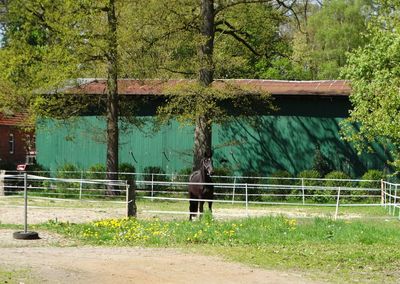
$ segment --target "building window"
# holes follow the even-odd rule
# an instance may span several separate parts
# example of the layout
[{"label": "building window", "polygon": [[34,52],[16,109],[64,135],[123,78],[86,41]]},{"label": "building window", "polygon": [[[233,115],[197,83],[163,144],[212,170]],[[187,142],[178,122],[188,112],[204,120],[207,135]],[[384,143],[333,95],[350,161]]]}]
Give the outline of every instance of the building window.
[{"label": "building window", "polygon": [[15,146],[14,134],[10,133],[9,136],[9,152],[10,154],[14,154]]}]

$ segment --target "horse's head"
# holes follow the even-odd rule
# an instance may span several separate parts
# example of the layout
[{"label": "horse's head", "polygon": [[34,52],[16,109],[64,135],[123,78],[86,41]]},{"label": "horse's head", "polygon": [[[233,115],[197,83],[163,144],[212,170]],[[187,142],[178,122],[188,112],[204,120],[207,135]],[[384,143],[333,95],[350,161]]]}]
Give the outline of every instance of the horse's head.
[{"label": "horse's head", "polygon": [[212,175],[213,173],[213,165],[212,158],[208,157],[207,157],[202,160],[202,164],[204,168],[208,174],[208,175]]}]

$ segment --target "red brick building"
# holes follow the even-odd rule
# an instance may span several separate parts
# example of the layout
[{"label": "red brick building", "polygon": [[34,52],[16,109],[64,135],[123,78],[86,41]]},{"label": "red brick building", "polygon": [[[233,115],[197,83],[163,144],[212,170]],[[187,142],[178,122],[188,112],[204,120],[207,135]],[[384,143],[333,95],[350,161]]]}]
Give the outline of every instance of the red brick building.
[{"label": "red brick building", "polygon": [[26,132],[20,127],[23,126],[24,120],[24,115],[15,115],[7,116],[0,113],[0,169],[15,169],[17,164],[32,163],[32,160],[35,156],[35,136],[33,131]]}]

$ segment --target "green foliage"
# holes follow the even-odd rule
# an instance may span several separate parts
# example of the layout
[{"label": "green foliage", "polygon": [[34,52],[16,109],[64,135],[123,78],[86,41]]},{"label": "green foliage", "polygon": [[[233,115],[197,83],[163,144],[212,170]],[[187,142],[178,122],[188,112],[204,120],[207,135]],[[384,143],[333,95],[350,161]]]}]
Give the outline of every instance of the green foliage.
[{"label": "green foliage", "polygon": [[[327,179],[324,184],[325,187],[331,187],[331,189],[322,190],[318,190],[314,193],[317,195],[322,195],[320,196],[315,196],[313,199],[317,202],[321,202],[323,203],[328,202],[332,202],[336,201],[339,187],[351,187],[352,185],[353,184],[349,181],[344,180],[346,179],[350,179],[350,178],[346,173],[339,171],[333,171],[329,173],[323,178]],[[340,195],[346,195],[350,193],[348,190],[341,189]]]},{"label": "green foliage", "polygon": [[342,125],[342,131],[347,141],[354,142],[359,152],[368,151],[373,151],[372,143],[379,143],[383,145],[394,145],[386,148],[394,157],[393,166],[400,169],[400,134],[398,127],[400,120],[399,112],[400,104],[400,99],[398,86],[400,85],[400,72],[398,67],[400,63],[399,51],[400,47],[400,37],[398,16],[393,9],[398,9],[400,4],[396,1],[378,1],[379,5],[378,13],[373,17],[366,31],[370,43],[364,47],[354,51],[350,56],[346,67],[343,71],[343,76],[351,81],[352,91],[350,98],[353,108],[348,119]]},{"label": "green foliage", "polygon": [[[165,182],[169,180],[169,178],[165,173],[165,172],[161,167],[157,166],[148,166],[143,169],[144,174],[142,179],[148,182],[154,181],[158,181]],[[153,185],[149,184],[144,187],[150,192],[147,194],[154,196],[156,195],[157,191],[164,191],[168,189],[166,185]]]},{"label": "green foliage", "polygon": [[[360,186],[365,187],[375,187],[380,188],[380,181],[385,178],[385,176],[384,172],[379,170],[371,169],[364,173],[364,175],[360,178],[363,180],[365,180],[365,182],[361,182],[360,185]],[[367,182],[366,180],[374,180],[377,182],[375,183]]]},{"label": "green foliage", "polygon": [[49,169],[40,164],[36,163],[37,164],[29,165],[28,168],[29,168],[28,172],[31,173],[36,174],[40,173],[40,175],[42,175],[46,177],[48,177],[50,176],[49,171]]},{"label": "green foliage", "polygon": [[[318,185],[319,181],[311,180],[306,180],[309,179],[320,179],[321,177],[321,175],[319,171],[315,170],[303,170],[305,171],[301,171],[297,176],[299,178],[305,179],[304,181],[304,185],[309,185],[311,186]],[[300,180],[298,184],[302,184]]]},{"label": "green foliage", "polygon": [[145,167],[143,171],[145,175],[144,176],[144,180],[149,181],[153,180],[156,181],[167,181],[168,179],[166,175],[165,176],[165,171],[161,168],[163,167],[155,166],[147,166],[149,167]]},{"label": "green foliage", "polygon": [[[234,184],[233,171],[231,168],[224,166],[219,166],[221,167],[216,167],[215,166],[213,175],[212,180],[213,183],[229,183]],[[219,188],[214,188],[214,192],[223,194],[225,195],[219,196],[218,195],[218,199],[225,199],[229,200],[233,198],[232,197],[233,188],[221,187],[217,187]],[[226,176],[230,176],[227,179]]]},{"label": "green foliage", "polygon": [[340,68],[345,65],[347,57],[347,53],[360,47],[365,45],[368,41],[363,35],[366,28],[367,22],[373,12],[372,2],[368,0],[332,0],[330,1],[325,1],[322,6],[318,6],[311,4],[303,7],[309,14],[302,19],[303,23],[300,31],[294,34],[293,39],[293,52],[292,59],[294,63],[293,70],[302,69],[306,79],[338,79],[340,74]]},{"label": "green foliage", "polygon": [[[269,184],[277,186],[270,189],[269,188],[267,193],[271,194],[284,195],[289,195],[291,191],[290,185],[292,185],[296,182],[292,179],[293,177],[289,172],[284,170],[280,170],[272,174],[271,177],[274,179],[268,180]],[[285,200],[289,197],[286,196],[276,196],[275,198],[271,196],[271,200],[281,200],[279,201]],[[280,184],[283,187],[279,187]]]},{"label": "green foliage", "polygon": [[360,187],[370,189],[379,189],[375,191],[361,191],[361,194],[380,196],[381,194],[380,190],[381,186],[381,179],[385,179],[385,175],[383,171],[377,170],[371,169],[373,170],[368,170],[361,178],[362,181],[359,184]]},{"label": "green foliage", "polygon": [[91,166],[87,169],[87,178],[92,179],[106,179],[106,175],[105,173],[106,169],[104,164],[99,163]]},{"label": "green foliage", "polygon": [[333,171],[325,175],[325,179],[327,179],[325,182],[325,186],[330,187],[349,187],[351,186],[351,182],[347,181],[344,180],[346,179],[350,179],[350,177],[345,173],[341,171]]},{"label": "green foliage", "polygon": [[[121,180],[132,181],[136,179],[136,176],[134,175],[136,172],[135,166],[129,163],[121,163],[119,166],[119,172],[120,172],[118,177],[120,181]],[[123,174],[124,173],[126,174]]]},{"label": "green foliage", "polygon": [[81,178],[81,174],[78,169],[74,164],[68,163],[65,164],[57,168],[57,172],[56,177],[59,178],[71,178],[75,179],[77,178]]},{"label": "green foliage", "polygon": [[[79,194],[80,182],[72,182],[66,181],[64,182],[58,181],[55,183],[51,183],[51,187],[55,188],[53,191],[53,197],[64,198],[76,198]],[[74,164],[67,163],[57,168],[56,177],[62,179],[82,179],[82,174]]]},{"label": "green foliage", "polygon": [[320,148],[318,145],[315,150],[313,164],[313,170],[316,170],[319,174],[320,176],[324,176],[331,171],[331,169],[327,160],[322,153]]},{"label": "green foliage", "polygon": [[[321,177],[320,173],[316,170],[304,170],[297,175],[297,178],[304,179],[302,180],[298,180],[297,183],[298,186],[303,186],[301,185],[308,186],[317,186],[321,184],[321,182],[317,180],[311,180],[314,179],[320,179]],[[305,189],[304,192],[305,195],[313,195],[315,191],[313,190]],[[301,188],[293,190],[293,192],[297,195],[299,195],[303,193]],[[305,198],[308,199],[308,197]]]}]

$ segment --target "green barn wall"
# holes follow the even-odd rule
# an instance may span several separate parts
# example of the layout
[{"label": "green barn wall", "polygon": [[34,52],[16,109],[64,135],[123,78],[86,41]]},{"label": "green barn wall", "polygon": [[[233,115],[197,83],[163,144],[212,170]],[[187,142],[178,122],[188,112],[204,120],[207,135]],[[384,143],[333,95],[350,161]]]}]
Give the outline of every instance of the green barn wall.
[{"label": "green barn wall", "polygon": [[[216,166],[227,166],[231,168],[238,174],[253,172],[265,175],[271,174],[278,170],[286,170],[294,174],[306,169],[312,168],[316,148],[318,144],[323,154],[329,161],[332,168],[342,170],[355,177],[359,176],[369,168],[383,169],[388,158],[383,149],[375,146],[377,153],[372,155],[357,156],[356,151],[347,143],[341,140],[339,133],[341,117],[293,115],[286,115],[281,110],[280,115],[268,115],[256,116],[249,120],[237,119],[222,126],[213,125],[213,134],[214,159]],[[105,163],[105,120],[95,116],[84,116],[69,122],[57,122],[53,120],[42,120],[37,126],[37,151],[38,163],[52,170],[56,169],[66,163],[73,163],[83,170],[97,163]],[[179,127],[178,123],[173,122],[156,132],[152,131],[151,117],[147,117],[148,122],[144,128],[140,130],[134,127],[120,134],[120,163],[127,162],[133,164],[140,173],[146,166],[160,166],[168,173],[173,173],[185,168],[191,167],[193,140],[193,127]]]}]

